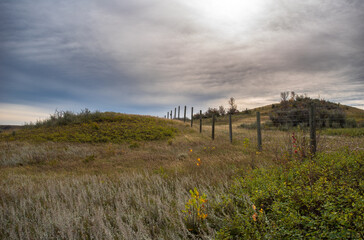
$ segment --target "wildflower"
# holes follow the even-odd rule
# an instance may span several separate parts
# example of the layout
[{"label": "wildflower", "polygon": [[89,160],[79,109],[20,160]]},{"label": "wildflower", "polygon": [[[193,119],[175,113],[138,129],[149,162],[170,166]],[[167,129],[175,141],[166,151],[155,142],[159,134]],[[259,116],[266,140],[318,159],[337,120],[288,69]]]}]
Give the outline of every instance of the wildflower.
[{"label": "wildflower", "polygon": [[200,166],[200,163],[196,163],[197,166]]},{"label": "wildflower", "polygon": [[252,207],[255,211],[256,209],[256,207],[253,203]]},{"label": "wildflower", "polygon": [[200,162],[201,161],[199,157],[198,159],[196,160]]},{"label": "wildflower", "polygon": [[257,219],[257,214],[255,212],[252,216],[253,220],[256,221]]},{"label": "wildflower", "polygon": [[262,213],[263,213],[263,209],[261,208],[259,212]]},{"label": "wildflower", "polygon": [[192,152],[194,150],[191,149],[188,151]]},{"label": "wildflower", "polygon": [[257,155],[258,155],[262,152],[257,151],[256,154]]},{"label": "wildflower", "polygon": [[212,147],[213,151],[215,148],[216,147]]}]

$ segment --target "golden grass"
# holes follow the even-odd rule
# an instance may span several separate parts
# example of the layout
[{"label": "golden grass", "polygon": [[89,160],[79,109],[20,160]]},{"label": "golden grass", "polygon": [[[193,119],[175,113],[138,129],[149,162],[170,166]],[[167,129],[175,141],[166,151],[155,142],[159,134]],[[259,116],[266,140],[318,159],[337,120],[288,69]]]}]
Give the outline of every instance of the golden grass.
[{"label": "golden grass", "polygon": [[[204,126],[202,135],[198,131],[198,126],[194,125],[193,129],[186,127],[181,134],[169,141],[141,142],[136,148],[126,144],[52,143],[0,142],[0,239],[7,239],[148,239],[181,239],[196,238],[189,231],[184,223],[184,205],[189,197],[189,190],[195,187],[202,193],[206,194],[210,204],[222,201],[221,197],[226,193],[235,176],[255,168],[278,163],[290,150],[290,132],[272,131],[263,131],[263,153],[256,152],[256,130],[250,130],[234,127],[233,144],[228,141],[228,126],[219,124],[216,128],[215,140],[211,141],[211,127]],[[319,135],[319,151],[332,151],[343,148],[354,149],[364,147],[364,138],[333,137]],[[198,236],[203,239],[214,238],[216,229],[212,226],[208,226],[207,230]],[[249,139],[249,147],[243,147],[243,139]],[[214,218],[214,212],[209,208],[208,218]],[[200,165],[195,164],[200,157]],[[300,133],[303,137],[307,133]]]}]

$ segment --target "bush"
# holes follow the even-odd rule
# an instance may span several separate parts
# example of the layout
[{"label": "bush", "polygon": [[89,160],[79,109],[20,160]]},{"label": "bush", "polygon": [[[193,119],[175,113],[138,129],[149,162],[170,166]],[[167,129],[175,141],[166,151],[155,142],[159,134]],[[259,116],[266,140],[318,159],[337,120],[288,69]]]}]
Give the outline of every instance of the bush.
[{"label": "bush", "polygon": [[[362,239],[364,235],[364,218],[362,213],[364,206],[363,187],[364,173],[363,169],[364,157],[364,151],[350,152],[345,150],[340,152],[319,155],[313,160],[307,160],[303,162],[293,161],[284,166],[277,166],[270,169],[257,169],[242,177],[238,178],[232,189],[227,201],[220,207],[224,213],[223,225],[218,234],[218,238],[223,239],[314,239]],[[225,209],[233,209],[229,212]]]},{"label": "bush", "polygon": [[347,118],[349,119],[346,119],[345,123],[345,127],[348,128],[355,128],[357,127],[357,123],[355,119],[351,118]]}]

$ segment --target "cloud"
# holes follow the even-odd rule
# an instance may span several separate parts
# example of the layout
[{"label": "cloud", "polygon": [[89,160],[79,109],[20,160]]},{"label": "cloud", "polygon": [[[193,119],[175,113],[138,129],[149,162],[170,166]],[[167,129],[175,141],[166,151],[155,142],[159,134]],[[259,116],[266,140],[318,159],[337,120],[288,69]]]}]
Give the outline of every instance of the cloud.
[{"label": "cloud", "polygon": [[234,96],[242,108],[278,101],[280,91],[291,90],[340,102],[362,107],[363,101],[361,96],[364,90],[364,73],[362,68],[364,59],[364,32],[360,27],[364,19],[364,2],[357,0],[318,1],[260,0],[254,5],[233,0],[222,3],[217,1],[202,1],[197,5],[178,0],[170,1],[155,0],[151,1],[69,1],[53,2],[42,0],[35,2],[18,1],[0,3],[0,82],[0,102],[38,106],[46,104],[52,108],[67,107],[71,101],[78,106],[96,106],[102,109],[149,114],[161,113],[178,104],[197,105],[203,108],[225,104],[230,96]]}]

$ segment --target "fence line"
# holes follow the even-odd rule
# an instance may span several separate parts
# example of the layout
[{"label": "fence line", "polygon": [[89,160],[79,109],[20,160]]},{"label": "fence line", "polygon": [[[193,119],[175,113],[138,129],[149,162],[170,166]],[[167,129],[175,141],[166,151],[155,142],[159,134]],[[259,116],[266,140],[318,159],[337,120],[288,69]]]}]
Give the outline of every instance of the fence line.
[{"label": "fence line", "polygon": [[[317,128],[325,127],[334,124],[340,124],[343,119],[346,120],[342,116],[336,115],[331,115],[327,114],[328,110],[325,108],[318,107],[311,105],[306,109],[298,109],[302,112],[286,111],[276,112],[270,113],[269,117],[271,121],[270,123],[261,124],[261,116],[260,111],[256,111],[256,120],[251,123],[252,127],[257,129],[257,150],[262,152],[263,146],[262,129],[271,129],[268,127],[280,127],[279,130],[282,126],[287,128],[300,126],[309,128],[310,144],[310,150],[312,154],[315,154],[317,147],[317,138],[316,134]],[[226,122],[225,126],[228,127],[228,131],[230,143],[233,143],[233,131],[232,124],[233,114],[226,114],[222,120],[216,118],[216,114],[212,114],[211,118],[203,117],[202,110],[200,110],[198,118],[199,120],[199,132],[202,133],[203,123],[203,119],[211,119],[211,139],[215,140],[215,127],[217,122]],[[168,119],[173,119],[183,120],[180,117],[180,106],[174,108],[174,118],[173,117],[173,110],[170,110],[165,117]],[[191,106],[191,111],[190,126],[193,127],[194,117],[194,108]],[[185,104],[184,109],[183,121],[187,122],[187,107]],[[274,123],[274,115],[280,117]],[[327,112],[319,112],[322,108]],[[245,124],[243,123],[240,127],[246,127]],[[266,118],[267,114],[264,115]]]}]

